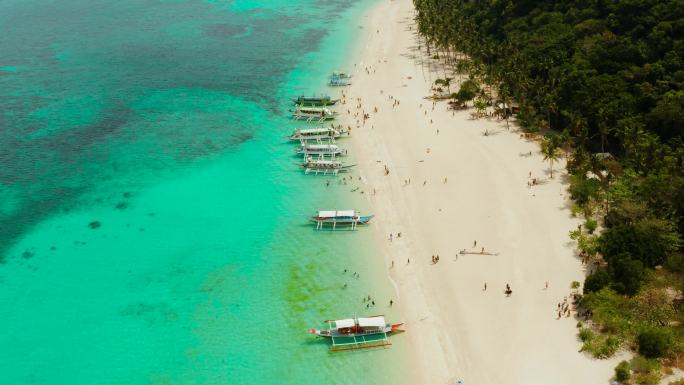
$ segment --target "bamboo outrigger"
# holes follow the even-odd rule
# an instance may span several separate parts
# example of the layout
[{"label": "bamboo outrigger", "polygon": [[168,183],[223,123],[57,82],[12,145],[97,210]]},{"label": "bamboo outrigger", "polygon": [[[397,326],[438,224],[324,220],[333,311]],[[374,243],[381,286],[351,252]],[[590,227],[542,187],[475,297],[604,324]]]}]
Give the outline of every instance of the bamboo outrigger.
[{"label": "bamboo outrigger", "polygon": [[330,338],[332,343],[330,351],[335,352],[373,348],[386,347],[392,344],[387,338],[389,334],[406,332],[400,328],[404,323],[392,324],[387,324],[383,315],[378,315],[364,318],[363,317],[338,320],[327,320],[328,326],[328,330],[309,329],[309,333],[325,338]]}]

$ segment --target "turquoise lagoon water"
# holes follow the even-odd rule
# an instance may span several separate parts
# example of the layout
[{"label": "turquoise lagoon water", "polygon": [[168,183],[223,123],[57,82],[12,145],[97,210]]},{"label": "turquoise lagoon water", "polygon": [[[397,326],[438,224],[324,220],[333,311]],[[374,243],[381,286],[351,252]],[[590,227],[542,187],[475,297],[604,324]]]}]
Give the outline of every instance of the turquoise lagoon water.
[{"label": "turquoise lagoon water", "polygon": [[[316,233],[304,218],[317,208],[363,206],[363,200],[349,192],[354,184],[340,185],[338,179],[303,176],[296,168],[292,148],[283,138],[295,126],[287,120],[285,96],[324,90],[325,74],[347,61],[346,53],[359,34],[358,19],[373,1],[196,1],[0,0],[0,190],[0,371],[3,384],[401,384],[407,373],[402,336],[398,336],[392,349],[330,354],[326,343],[306,335],[305,330],[329,318],[378,313],[395,314],[385,306],[392,294],[378,257],[374,256],[370,231]],[[371,293],[379,306],[367,311],[361,298]]]}]

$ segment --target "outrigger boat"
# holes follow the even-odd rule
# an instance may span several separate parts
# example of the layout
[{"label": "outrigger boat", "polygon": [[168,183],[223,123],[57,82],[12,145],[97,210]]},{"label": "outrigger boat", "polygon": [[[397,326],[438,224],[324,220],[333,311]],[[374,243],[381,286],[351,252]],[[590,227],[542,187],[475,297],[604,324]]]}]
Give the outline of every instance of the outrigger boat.
[{"label": "outrigger boat", "polygon": [[334,120],[337,114],[338,113],[323,107],[308,107],[298,106],[292,113],[292,120],[304,120],[308,122],[322,122],[328,120]]},{"label": "outrigger boat", "polygon": [[325,338],[330,338],[332,342],[331,351],[336,352],[369,348],[386,347],[392,345],[387,337],[392,334],[405,332],[405,330],[399,329],[404,323],[392,324],[386,323],[385,319],[383,315],[379,315],[363,318],[363,317],[338,320],[327,320],[328,326],[328,330],[309,329],[308,333]]},{"label": "outrigger boat", "polygon": [[334,144],[304,144],[294,151],[298,154],[309,155],[332,156],[342,156],[347,155],[347,150],[340,147]]},{"label": "outrigger boat", "polygon": [[347,165],[341,161],[333,160],[326,160],[321,157],[318,159],[309,156],[305,158],[305,162],[300,165],[304,168],[305,174],[326,175],[335,175],[340,172],[345,172],[355,165]]},{"label": "outrigger boat", "polygon": [[303,129],[295,129],[289,137],[290,140],[297,140],[301,142],[310,140],[314,140],[319,141],[323,139],[328,139],[333,140],[340,137],[344,134],[350,134],[347,130],[338,129],[331,127],[317,127],[319,128]]},{"label": "outrigger boat", "polygon": [[311,220],[316,223],[316,229],[322,229],[327,224],[331,224],[334,231],[338,225],[349,225],[353,231],[359,225],[367,225],[374,216],[374,215],[361,216],[356,210],[329,210],[327,211],[318,211],[317,215],[311,217]]},{"label": "outrigger boat", "polygon": [[335,105],[340,99],[332,99],[329,95],[315,96],[307,97],[302,95],[293,100],[293,104],[301,106],[328,106]]},{"label": "outrigger boat", "polygon": [[329,81],[328,85],[333,86],[347,86],[351,85],[351,82],[349,78],[345,78],[331,77]]},{"label": "outrigger boat", "polygon": [[348,79],[352,78],[352,75],[348,73],[342,72],[333,72],[329,77],[332,79],[336,78],[339,79]]}]

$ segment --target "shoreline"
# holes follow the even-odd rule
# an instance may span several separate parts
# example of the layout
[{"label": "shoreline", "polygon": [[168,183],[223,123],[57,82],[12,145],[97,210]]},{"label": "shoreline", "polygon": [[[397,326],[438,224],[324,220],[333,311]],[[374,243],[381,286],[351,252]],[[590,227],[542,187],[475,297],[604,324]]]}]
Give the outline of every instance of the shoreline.
[{"label": "shoreline", "polygon": [[[445,103],[426,100],[432,80],[444,76],[444,71],[416,47],[412,16],[413,6],[410,0],[381,1],[362,18],[366,30],[352,56],[356,61],[352,85],[344,90],[347,103],[340,108],[344,126],[353,126],[351,145],[366,192],[365,197],[376,216],[372,226],[376,245],[397,293],[397,302],[408,328],[403,345],[411,346],[410,359],[414,366],[411,383],[449,384],[461,379],[467,383],[488,384],[607,383],[620,357],[597,361],[580,352],[575,316],[555,318],[556,304],[571,294],[571,281],[581,281],[585,274],[567,234],[581,222],[570,215],[570,204],[562,181],[566,176],[563,161],[554,166],[554,179],[550,178],[536,142],[521,139],[513,124],[509,133],[503,121],[469,118],[470,111],[448,112]],[[357,124],[354,112],[371,114],[365,124]],[[482,249],[499,255],[458,254],[463,248],[477,253]],[[502,292],[509,283],[514,293],[509,298]],[[525,184],[533,177],[541,183],[530,188]],[[431,255],[440,255],[440,263],[431,264]],[[361,97],[361,109],[355,107]]]}]

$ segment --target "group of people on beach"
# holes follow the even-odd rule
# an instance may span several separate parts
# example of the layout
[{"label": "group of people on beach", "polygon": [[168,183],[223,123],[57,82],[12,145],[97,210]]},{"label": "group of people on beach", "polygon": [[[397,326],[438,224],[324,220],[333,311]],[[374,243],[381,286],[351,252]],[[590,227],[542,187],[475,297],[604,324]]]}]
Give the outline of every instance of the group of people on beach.
[{"label": "group of people on beach", "polygon": [[559,319],[563,316],[569,317],[571,311],[567,296],[563,300],[562,304],[560,301],[557,305],[557,312],[558,316],[557,319]]}]

